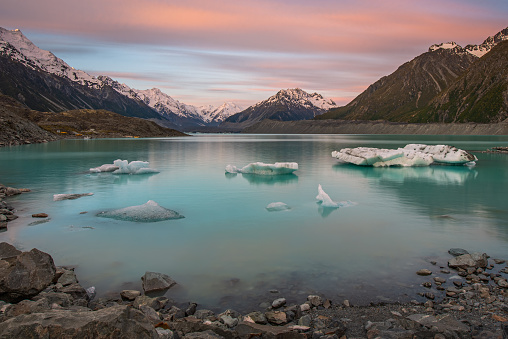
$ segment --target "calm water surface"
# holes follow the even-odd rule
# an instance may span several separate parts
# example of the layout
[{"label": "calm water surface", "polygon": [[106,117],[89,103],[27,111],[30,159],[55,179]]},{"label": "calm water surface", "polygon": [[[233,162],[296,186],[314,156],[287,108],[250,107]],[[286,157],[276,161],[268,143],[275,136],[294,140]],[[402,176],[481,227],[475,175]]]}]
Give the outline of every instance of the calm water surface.
[{"label": "calm water surface", "polygon": [[[127,288],[141,288],[140,278],[146,270],[167,273],[180,284],[168,292],[167,296],[180,301],[196,301],[204,307],[219,309],[226,307],[251,309],[261,302],[283,296],[289,300],[302,302],[309,293],[320,293],[333,300],[347,299],[358,302],[413,299],[422,279],[413,273],[420,268],[438,269],[429,263],[432,259],[444,266],[448,258],[447,249],[454,247],[486,252],[493,257],[508,257],[508,212],[506,194],[508,187],[508,155],[475,153],[479,159],[476,167],[369,168],[337,163],[329,154],[342,148],[362,146],[396,148],[409,143],[450,144],[466,150],[484,150],[493,146],[508,146],[508,137],[325,135],[199,135],[191,137],[163,139],[67,140],[45,144],[0,148],[0,182],[10,186],[31,188],[33,192],[12,198],[8,201],[17,207],[20,218],[10,223],[8,231],[0,234],[0,241],[7,241],[26,251],[34,247],[52,254],[56,264],[74,266],[83,287],[95,286],[101,296]],[[151,200],[185,215],[184,219],[150,223],[139,223],[99,218],[95,215],[102,211],[142,204]],[[299,170],[293,175],[270,177],[247,175],[226,175],[223,170],[228,163],[239,167],[258,161],[269,163],[290,161],[299,163]],[[117,159],[148,161],[161,172],[153,175],[88,174],[89,168],[112,162]],[[315,201],[319,183],[334,201],[351,200],[358,205],[334,210],[323,210]],[[94,196],[71,200],[53,202],[53,194],[94,192]],[[291,211],[269,212],[264,208],[270,203],[281,201],[292,207]],[[32,226],[31,213],[48,212],[50,222]],[[280,290],[279,294],[269,294],[272,289]]]}]

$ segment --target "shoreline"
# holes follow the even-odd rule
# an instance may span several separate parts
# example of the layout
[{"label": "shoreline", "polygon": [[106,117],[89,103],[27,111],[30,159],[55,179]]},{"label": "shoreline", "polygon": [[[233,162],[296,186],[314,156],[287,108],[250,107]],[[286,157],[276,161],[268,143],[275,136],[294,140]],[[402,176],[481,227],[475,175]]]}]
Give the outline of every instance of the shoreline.
[{"label": "shoreline", "polygon": [[[306,338],[314,337],[339,338],[360,338],[389,337],[404,333],[404,338],[423,334],[438,338],[470,338],[483,337],[502,338],[508,334],[508,287],[499,286],[499,281],[508,278],[508,266],[504,260],[489,258],[480,263],[455,269],[431,262],[434,268],[430,275],[421,275],[422,286],[415,287],[413,300],[406,302],[373,302],[365,306],[352,305],[347,299],[337,304],[322,294],[303,296],[293,304],[287,304],[284,293],[273,293],[273,300],[263,305],[265,310],[241,314],[225,307],[223,312],[218,314],[208,310],[201,309],[199,305],[191,302],[175,302],[164,297],[138,291],[129,293],[140,294],[132,300],[121,296],[126,290],[107,297],[94,299],[95,290],[87,292],[79,283],[73,271],[62,267],[56,269],[62,276],[71,277],[69,281],[55,279],[42,292],[23,301],[10,305],[0,302],[0,333],[6,333],[6,323],[10,326],[24,326],[19,317],[40,313],[46,315],[61,312],[80,312],[105,313],[127,308],[147,322],[146,329],[162,338],[191,337],[189,333],[199,332],[199,337],[215,338],[246,338],[258,333],[267,338],[277,337]],[[30,191],[0,186],[0,204],[7,206],[14,216],[15,209],[3,201],[5,197]],[[41,300],[58,300],[41,308]],[[416,301],[417,295],[427,301]],[[5,195],[6,189],[11,193]]]}]

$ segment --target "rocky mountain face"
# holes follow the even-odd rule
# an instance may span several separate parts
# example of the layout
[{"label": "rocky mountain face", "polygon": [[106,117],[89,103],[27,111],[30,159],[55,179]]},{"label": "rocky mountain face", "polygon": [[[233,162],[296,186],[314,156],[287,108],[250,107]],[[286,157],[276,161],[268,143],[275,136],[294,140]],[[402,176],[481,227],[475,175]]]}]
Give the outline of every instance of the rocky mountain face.
[{"label": "rocky mountain face", "polygon": [[233,115],[226,119],[220,126],[225,128],[236,129],[242,129],[265,119],[279,120],[282,121],[305,120],[311,119],[318,115],[323,113],[337,105],[333,100],[324,98],[318,93],[309,94],[301,89],[297,88],[293,89],[281,90],[276,94],[267,99],[256,104],[239,113]]},{"label": "rocky mountain face", "polygon": [[[454,42],[432,45],[427,52],[402,65],[393,73],[382,78],[370,86],[346,106],[335,108],[315,119],[377,120],[408,122],[495,122],[503,120],[502,97],[506,97],[506,75],[505,55],[496,47],[508,39],[508,27],[492,37],[487,38],[481,45],[469,45],[464,48]],[[494,96],[496,104],[486,105]],[[481,113],[485,109],[489,110]]]},{"label": "rocky mountain face", "polygon": [[412,120],[419,122],[437,121],[442,122],[470,122],[495,123],[508,120],[508,41],[501,41],[493,49],[478,60],[459,78],[455,82],[440,93],[424,108],[416,113]]},{"label": "rocky mountain face", "polygon": [[244,109],[232,103],[226,103],[218,107],[208,106],[198,107],[181,103],[158,89],[141,90],[133,89],[106,76],[94,77],[83,71],[75,69],[48,51],[42,50],[35,45],[18,30],[12,31],[0,28],[0,54],[1,58],[0,79],[0,93],[9,95],[19,100],[32,109],[45,110],[55,112],[72,109],[105,109],[127,116],[133,116],[154,120],[169,127],[174,127],[182,129],[191,129],[196,126],[216,126],[229,116]]},{"label": "rocky mountain face", "polygon": [[57,136],[41,128],[35,123],[26,118],[33,112],[29,109],[28,109],[17,101],[10,97],[4,95],[0,95],[0,146],[13,146],[18,145],[44,142],[56,140]]}]

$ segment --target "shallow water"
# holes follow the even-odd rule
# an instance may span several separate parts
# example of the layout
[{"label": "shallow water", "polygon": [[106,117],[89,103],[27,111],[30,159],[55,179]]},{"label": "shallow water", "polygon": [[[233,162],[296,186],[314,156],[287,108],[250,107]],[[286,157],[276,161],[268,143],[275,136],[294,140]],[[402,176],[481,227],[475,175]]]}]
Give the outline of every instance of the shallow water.
[{"label": "shallow water", "polygon": [[[334,300],[348,299],[357,302],[413,299],[421,279],[413,273],[421,268],[437,269],[428,262],[434,260],[446,266],[447,249],[454,247],[486,252],[493,257],[508,257],[508,212],[506,194],[508,187],[508,155],[475,153],[479,159],[476,167],[369,168],[337,163],[330,155],[333,150],[361,146],[395,148],[411,143],[450,144],[466,150],[484,150],[493,146],[508,146],[508,137],[466,136],[294,135],[197,135],[192,137],[163,139],[68,140],[44,144],[0,148],[0,182],[8,186],[32,188],[32,192],[8,200],[18,208],[19,219],[10,223],[8,231],[0,234],[0,241],[7,241],[27,250],[35,247],[52,254],[57,265],[74,265],[83,287],[96,286],[100,296],[127,288],[141,288],[140,278],[146,270],[166,273],[180,284],[166,295],[179,301],[196,301],[203,306],[218,310],[227,307],[251,309],[260,302],[282,296],[301,303],[309,293],[320,293]],[[99,212],[143,204],[150,200],[186,216],[182,219],[148,223],[140,223],[100,218],[96,216]],[[282,162],[298,162],[299,169],[295,174],[276,177],[224,173],[224,167],[229,164],[239,167],[258,161],[267,163]],[[117,159],[149,161],[161,173],[148,175],[114,175],[110,173],[89,174],[89,168],[112,162]],[[333,210],[320,208],[315,200],[319,183],[334,201],[351,201],[358,204]],[[53,201],[53,194],[94,192],[94,195],[73,200]],[[51,221],[31,226],[31,213],[48,212]],[[273,202],[284,202],[292,208],[288,211],[269,212],[264,207]],[[269,294],[272,289],[279,290],[280,294]]]}]

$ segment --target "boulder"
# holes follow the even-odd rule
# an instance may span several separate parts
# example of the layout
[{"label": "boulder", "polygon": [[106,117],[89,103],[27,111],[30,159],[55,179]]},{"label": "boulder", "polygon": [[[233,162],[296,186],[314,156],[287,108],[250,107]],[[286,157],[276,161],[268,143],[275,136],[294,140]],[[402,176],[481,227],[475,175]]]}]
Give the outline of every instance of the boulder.
[{"label": "boulder", "polygon": [[63,274],[58,278],[57,282],[63,285],[63,286],[67,286],[78,282],[74,269],[63,269]]},{"label": "boulder", "polygon": [[[0,299],[8,301],[13,301],[27,299],[39,293],[52,283],[55,276],[56,269],[52,257],[48,254],[33,248],[30,252],[23,252],[15,256],[4,258],[0,260]],[[3,245],[4,250],[7,248],[13,254],[12,249],[7,246]]]},{"label": "boulder", "polygon": [[246,322],[240,322],[235,329],[238,334],[240,338],[255,338],[259,337],[266,338],[307,338],[306,334],[299,333],[291,328],[287,326],[277,326],[263,325],[254,323]]},{"label": "boulder", "polygon": [[270,311],[265,313],[265,316],[268,322],[275,325],[282,325],[287,323],[288,322],[287,315],[285,312],[281,311]]},{"label": "boulder", "polygon": [[142,284],[144,292],[147,293],[167,290],[177,283],[168,276],[168,275],[160,273],[152,272],[146,272],[142,278]]},{"label": "boulder", "polygon": [[448,266],[453,268],[457,268],[466,269],[472,267],[478,268],[481,267],[483,268],[488,266],[488,259],[486,253],[473,253],[471,254],[466,254],[458,256],[453,258],[448,261]]},{"label": "boulder", "polygon": [[132,301],[136,299],[136,297],[140,296],[141,294],[141,292],[136,290],[122,290],[120,294],[122,299]]},{"label": "boulder", "polygon": [[3,243],[0,243],[0,259],[8,258],[10,257],[14,257],[22,253],[22,252],[18,250],[12,245],[5,242],[1,242]]},{"label": "boulder", "polygon": [[278,298],[272,302],[272,308],[277,309],[275,308],[279,308],[285,305],[286,303],[286,299],[284,298]]},{"label": "boulder", "polygon": [[128,339],[147,338],[159,338],[156,330],[143,313],[128,306],[119,305],[95,311],[82,311],[54,310],[44,313],[36,313],[25,315],[20,315],[4,322],[0,323],[0,337],[5,338],[81,338],[124,338]]}]

